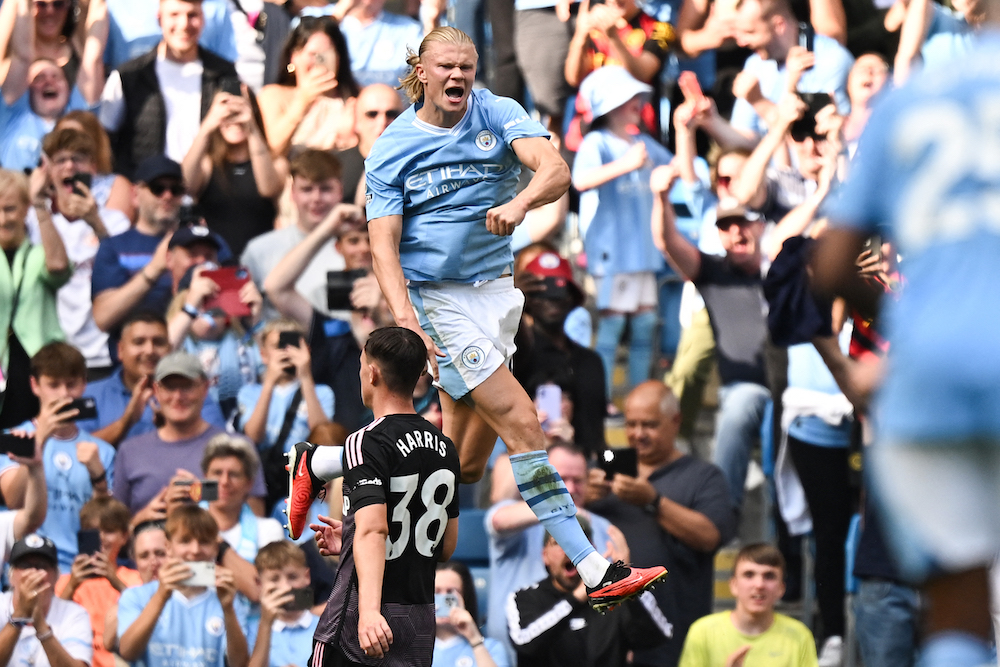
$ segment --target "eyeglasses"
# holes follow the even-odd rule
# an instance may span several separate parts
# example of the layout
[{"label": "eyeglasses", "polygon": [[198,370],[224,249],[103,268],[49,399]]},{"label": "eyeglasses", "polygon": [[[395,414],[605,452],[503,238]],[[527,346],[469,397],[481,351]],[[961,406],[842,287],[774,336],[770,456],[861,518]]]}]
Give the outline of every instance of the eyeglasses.
[{"label": "eyeglasses", "polygon": [[398,117],[401,112],[395,109],[389,109],[387,110],[371,110],[365,111],[363,115],[369,119],[375,119],[380,115],[384,115],[390,119],[394,119]]},{"label": "eyeglasses", "polygon": [[801,128],[793,126],[790,131],[790,136],[793,142],[800,143],[811,137],[815,143],[826,141],[826,135],[816,133],[814,129],[808,128]]},{"label": "eyeglasses", "polygon": [[155,197],[161,197],[168,190],[172,196],[177,197],[181,196],[185,193],[185,189],[183,185],[179,183],[172,184],[168,184],[161,182],[153,182],[146,186]]},{"label": "eyeglasses", "polygon": [[32,4],[41,11],[42,10],[61,11],[67,8],[69,3],[68,0],[35,0]]}]

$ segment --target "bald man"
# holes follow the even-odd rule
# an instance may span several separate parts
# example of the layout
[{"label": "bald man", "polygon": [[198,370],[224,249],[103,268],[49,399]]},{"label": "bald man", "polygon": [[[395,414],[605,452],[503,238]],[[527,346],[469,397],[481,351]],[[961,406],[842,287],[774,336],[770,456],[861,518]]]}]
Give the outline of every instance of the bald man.
[{"label": "bald man", "polygon": [[388,85],[380,83],[374,83],[363,88],[358,96],[355,108],[355,132],[358,138],[357,145],[338,154],[344,170],[342,182],[344,187],[344,200],[363,207],[365,191],[364,163],[374,142],[388,126],[404,109],[404,105],[397,91]]},{"label": "bald man", "polygon": [[637,451],[638,471],[636,478],[620,474],[609,480],[600,469],[591,470],[590,482],[603,498],[589,505],[587,509],[603,516],[622,530],[630,546],[633,563],[637,566],[664,563],[669,573],[666,584],[653,591],[673,628],[672,640],[664,647],[649,651],[636,651],[634,665],[672,667],[677,665],[687,630],[695,620],[712,612],[713,561],[716,550],[734,537],[737,524],[737,513],[731,502],[726,481],[719,467],[683,453],[676,448],[675,440],[680,423],[679,406],[676,397],[659,381],[649,381],[637,386],[628,396],[625,406],[625,424],[629,446]]}]

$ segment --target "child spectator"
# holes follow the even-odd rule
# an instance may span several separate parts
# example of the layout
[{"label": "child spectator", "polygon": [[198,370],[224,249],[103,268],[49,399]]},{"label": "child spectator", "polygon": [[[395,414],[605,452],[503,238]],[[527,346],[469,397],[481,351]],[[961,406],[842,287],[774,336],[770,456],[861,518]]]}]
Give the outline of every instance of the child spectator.
[{"label": "child spectator", "polygon": [[62,600],[71,600],[87,609],[93,631],[93,661],[90,667],[115,667],[114,655],[104,645],[105,621],[109,610],[116,607],[121,593],[126,588],[144,583],[136,570],[117,564],[119,553],[127,543],[130,535],[129,526],[131,516],[127,508],[120,502],[108,496],[99,496],[88,501],[80,511],[80,530],[99,530],[101,549],[92,555],[80,554],[74,559],[71,572],[60,577],[55,586],[56,593]]},{"label": "child spectator", "polygon": [[653,198],[648,184],[652,166],[669,164],[672,155],[652,138],[637,131],[644,100],[652,91],[652,87],[637,80],[619,65],[598,68],[585,79],[580,93],[586,100],[593,116],[592,124],[580,147],[573,169],[573,183],[581,193],[580,215],[589,272],[597,280],[597,304],[599,319],[595,349],[604,361],[607,395],[611,396],[615,354],[627,320],[631,326],[628,384],[630,388],[649,378],[657,316],[657,291],[655,274],[664,264],[654,245],[651,229]]},{"label": "child spectator", "polygon": [[[84,503],[94,495],[109,495],[116,451],[107,443],[81,428],[73,420],[80,410],[69,407],[71,401],[82,397],[86,389],[86,361],[79,351],[67,343],[55,342],[44,346],[31,360],[31,389],[42,405],[37,418],[20,426],[19,430],[29,434],[39,430],[52,433],[44,440],[42,456],[48,491],[48,507],[45,520],[38,532],[56,543],[60,570],[68,574],[77,553],[77,532],[80,528],[80,512]],[[23,466],[3,477],[0,486],[9,507],[21,507],[28,470]],[[0,455],[0,470],[15,466],[7,455]]]},{"label": "child spectator", "polygon": [[312,650],[312,640],[319,618],[308,609],[287,609],[293,598],[292,590],[309,588],[310,574],[304,553],[291,542],[275,542],[264,547],[258,552],[255,563],[262,587],[260,625],[251,634],[250,643],[254,646],[250,661],[250,667],[307,667]]}]

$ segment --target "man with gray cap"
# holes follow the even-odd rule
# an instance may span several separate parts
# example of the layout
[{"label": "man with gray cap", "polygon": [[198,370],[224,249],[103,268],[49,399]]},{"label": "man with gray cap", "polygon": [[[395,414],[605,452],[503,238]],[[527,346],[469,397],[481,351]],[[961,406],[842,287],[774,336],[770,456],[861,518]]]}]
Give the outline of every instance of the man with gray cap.
[{"label": "man with gray cap", "polygon": [[[115,481],[114,496],[125,504],[133,514],[135,523],[148,520],[161,520],[166,518],[166,496],[170,480],[179,469],[196,474],[205,448],[211,438],[224,431],[203,420],[201,412],[208,393],[207,377],[197,357],[184,352],[176,352],[162,358],[157,365],[154,375],[153,394],[160,407],[157,430],[124,440],[119,448],[115,464]],[[248,502],[257,514],[263,513],[263,498],[266,494],[263,477],[258,466]]]},{"label": "man with gray cap", "polygon": [[662,216],[662,239],[669,261],[687,279],[694,283],[705,301],[716,342],[716,356],[722,385],[719,390],[720,408],[717,421],[714,461],[722,470],[728,481],[734,505],[740,509],[751,448],[760,431],[764,409],[771,395],[767,385],[765,354],[768,338],[766,318],[767,306],[763,294],[761,238],[766,225],[761,217],[743,207],[724,200],[717,210],[716,222],[725,256],[719,257],[700,252],[676,227],[669,191],[675,177],[674,169],[668,167],[655,170],[650,182],[655,196],[659,201],[653,212]]},{"label": "man with gray cap", "polygon": [[10,667],[84,667],[91,664],[93,651],[93,632],[87,612],[83,607],[74,602],[55,597],[53,590],[58,577],[57,550],[53,541],[32,532],[14,544],[11,552],[10,591],[0,595],[0,664]]}]

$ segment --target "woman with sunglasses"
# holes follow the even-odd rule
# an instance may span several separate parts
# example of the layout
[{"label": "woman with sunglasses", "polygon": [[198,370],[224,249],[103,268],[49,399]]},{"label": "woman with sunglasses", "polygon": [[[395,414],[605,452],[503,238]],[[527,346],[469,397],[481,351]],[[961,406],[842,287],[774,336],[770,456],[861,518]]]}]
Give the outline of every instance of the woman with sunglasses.
[{"label": "woman with sunglasses", "polygon": [[274,199],[281,193],[287,173],[287,161],[282,157],[272,158],[262,127],[259,108],[250,100],[246,87],[242,85],[242,95],[236,95],[221,91],[217,93],[182,164],[184,179],[191,193],[198,200],[197,211],[209,227],[224,238],[235,256],[240,256],[250,239],[273,229],[276,213]]},{"label": "woman with sunglasses", "polygon": [[278,83],[266,86],[260,91],[258,98],[270,147],[274,155],[287,155],[292,147],[302,146],[324,150],[349,148],[357,142],[354,133],[354,108],[359,89],[352,73],[346,41],[336,22],[328,17],[303,17],[300,23],[289,35],[282,52],[283,65]]}]

